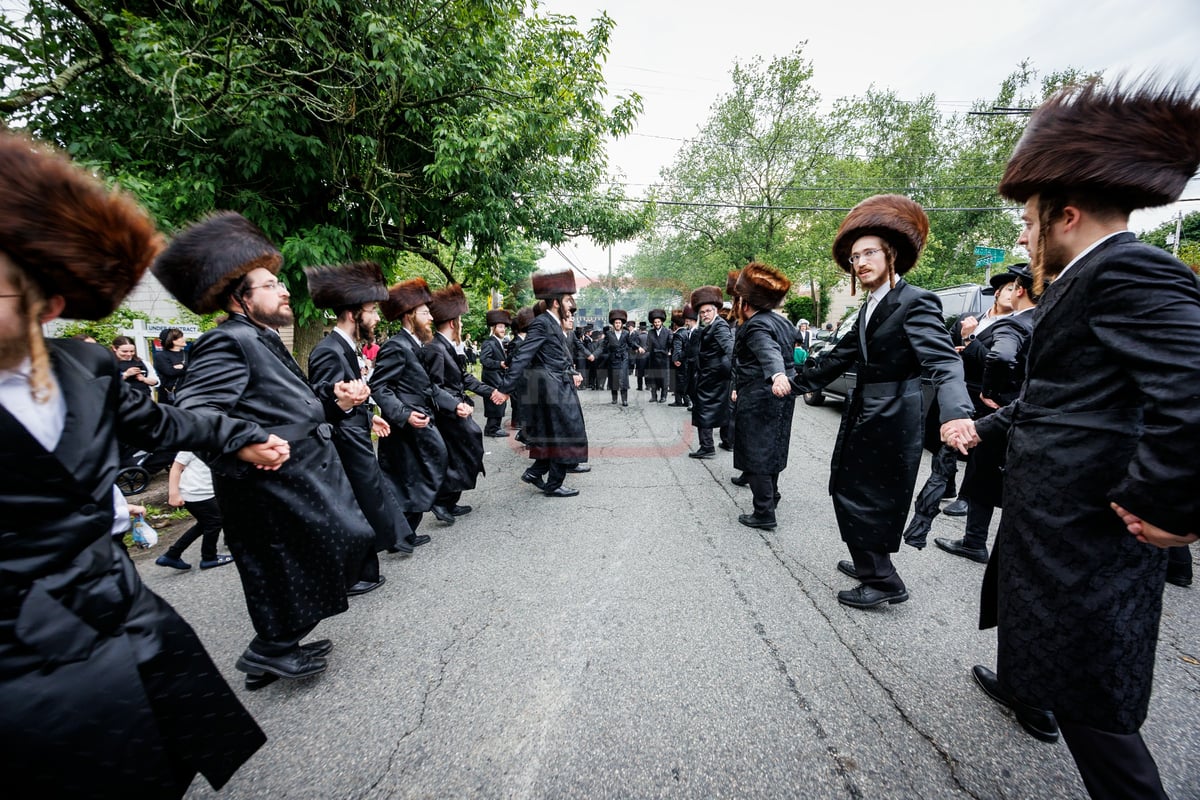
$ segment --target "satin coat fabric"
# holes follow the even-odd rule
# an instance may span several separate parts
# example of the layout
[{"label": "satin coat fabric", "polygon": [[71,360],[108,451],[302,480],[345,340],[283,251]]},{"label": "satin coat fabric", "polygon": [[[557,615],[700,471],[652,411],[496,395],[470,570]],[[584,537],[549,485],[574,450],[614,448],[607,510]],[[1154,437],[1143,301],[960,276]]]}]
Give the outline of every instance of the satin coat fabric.
[{"label": "satin coat fabric", "polygon": [[380,552],[391,549],[407,549],[405,541],[413,532],[406,519],[398,511],[398,501],[390,489],[385,487],[371,434],[372,416],[370,401],[355,407],[347,413],[336,405],[333,388],[336,383],[361,379],[357,355],[347,340],[337,333],[329,333],[311,352],[308,362],[308,377],[314,393],[323,401],[328,412],[327,419],[333,426],[333,440],[359,506],[375,533],[374,551]]},{"label": "satin coat fabric", "polygon": [[608,374],[608,388],[613,391],[629,389],[629,373],[633,356],[636,352],[636,344],[633,336],[626,329],[619,332],[612,330],[604,331],[600,350],[606,359]]},{"label": "satin coat fabric", "polygon": [[289,436],[291,458],[277,471],[258,470],[202,451],[201,455],[212,469],[217,500],[222,512],[226,542],[238,565],[249,613],[257,633],[266,639],[279,641],[348,608],[345,590],[357,580],[362,563],[373,553],[375,533],[361,512],[334,445],[325,405],[313,394],[302,371],[275,332],[259,328],[240,315],[234,316],[201,336],[192,347],[188,375],[177,393],[177,406],[213,416],[250,420],[269,430],[295,425],[313,433]]},{"label": "satin coat fabric", "polygon": [[5,490],[0,499],[0,718],[0,748],[13,785],[35,786],[48,797],[181,797],[197,770],[219,789],[266,739],[232,692],[191,629],[170,606],[143,585],[132,562],[110,535],[113,519],[113,484],[119,469],[117,439],[140,448],[207,449],[228,454],[267,437],[259,426],[226,418],[209,420],[156,404],[121,381],[110,351],[97,345],[71,340],[48,340],[51,364],[68,409],[65,426],[54,452],[47,452],[6,409],[0,408],[0,466]]},{"label": "satin coat fabric", "polygon": [[588,461],[588,442],[584,420],[574,380],[576,374],[569,347],[559,321],[551,312],[547,311],[535,317],[510,364],[509,374],[499,391],[510,395],[523,379],[527,384],[526,395],[528,402],[522,405],[526,423],[523,429],[529,448],[529,457],[533,459],[545,458],[573,463],[582,463]]},{"label": "satin coat fabric", "polygon": [[1132,233],[1122,233],[1100,245],[1049,286],[1038,303],[1026,369],[1027,377],[1019,400],[976,424],[981,437],[1009,436],[1004,487],[1005,508],[982,590],[981,626],[998,623],[998,674],[1004,686],[1022,701],[1051,710],[1061,719],[1116,733],[1133,733],[1145,719],[1150,698],[1167,560],[1166,551],[1135,540],[1110,508],[1110,500],[1169,532],[1200,531],[1200,307],[1200,294],[1194,274],[1164,251],[1138,242]]},{"label": "satin coat fabric", "polygon": [[657,330],[652,327],[647,330],[645,337],[647,355],[646,380],[657,386],[665,386],[669,378],[669,370],[671,366],[671,351],[672,333],[664,326]]},{"label": "satin coat fabric", "polygon": [[771,392],[772,376],[781,373],[790,376],[794,374],[794,366],[790,359],[792,354],[794,331],[789,321],[779,313],[761,311],[755,314],[738,328],[735,342],[733,384],[737,394],[734,410],[738,435],[734,438],[733,463],[735,469],[754,474],[778,474],[787,467],[795,397],[791,392],[781,399]]},{"label": "satin coat fabric", "polygon": [[851,368],[857,369],[857,387],[845,406],[832,460],[829,486],[842,539],[851,547],[878,552],[897,552],[912,499],[921,456],[924,421],[922,375],[933,384],[941,422],[970,418],[973,410],[963,379],[962,363],[946,329],[938,296],[899,280],[875,310],[864,331],[865,301],[854,330],[844,337],[832,351],[806,363],[793,384],[797,394],[817,390]]},{"label": "satin coat fabric", "polygon": [[734,342],[733,333],[726,320],[718,316],[710,324],[693,329],[689,345],[694,348],[696,355],[695,373],[692,381],[693,393],[692,424],[699,428],[718,428],[728,424],[730,407],[729,393]]},{"label": "satin coat fabric", "polygon": [[[420,345],[408,332],[400,331],[392,336],[381,346],[369,384],[381,415],[393,429],[391,435],[380,440],[378,457],[385,479],[397,497],[404,513],[423,513],[430,510],[445,479],[448,460],[447,446],[437,425],[438,411],[452,411],[458,402],[442,389],[431,382],[419,357]],[[408,422],[413,410],[427,415],[431,423],[423,428],[415,428]]]},{"label": "satin coat fabric", "polygon": [[[493,335],[489,335],[483,342],[480,348],[481,379],[484,384],[491,386],[496,386],[501,382],[507,371],[507,355],[504,343]],[[507,402],[497,405],[492,403],[489,396],[483,396],[486,419],[502,419],[505,414]]]},{"label": "satin coat fabric", "polygon": [[[475,488],[478,476],[486,471],[483,462],[484,450],[482,430],[472,416],[460,417],[453,411],[439,410],[437,421],[448,451],[448,464],[441,492],[457,492]],[[479,395],[489,395],[493,389],[465,371],[465,365],[451,343],[436,333],[432,340],[422,347],[420,357],[433,384],[439,386],[459,403],[475,404],[466,396],[467,389]]]}]

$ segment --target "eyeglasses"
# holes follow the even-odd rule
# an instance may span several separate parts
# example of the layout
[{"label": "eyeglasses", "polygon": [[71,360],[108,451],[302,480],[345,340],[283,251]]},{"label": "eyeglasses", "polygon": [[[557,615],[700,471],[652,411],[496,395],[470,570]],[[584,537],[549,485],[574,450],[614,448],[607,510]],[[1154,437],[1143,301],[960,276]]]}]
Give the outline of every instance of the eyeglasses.
[{"label": "eyeglasses", "polygon": [[847,262],[852,266],[856,264],[861,260],[871,258],[883,252],[881,249],[873,249],[875,248],[865,250],[860,253],[850,255]]},{"label": "eyeglasses", "polygon": [[265,283],[255,286],[248,287],[247,291],[252,291],[258,289],[265,289],[269,291],[275,291],[286,290],[286,286],[281,282],[277,280],[272,280]]}]

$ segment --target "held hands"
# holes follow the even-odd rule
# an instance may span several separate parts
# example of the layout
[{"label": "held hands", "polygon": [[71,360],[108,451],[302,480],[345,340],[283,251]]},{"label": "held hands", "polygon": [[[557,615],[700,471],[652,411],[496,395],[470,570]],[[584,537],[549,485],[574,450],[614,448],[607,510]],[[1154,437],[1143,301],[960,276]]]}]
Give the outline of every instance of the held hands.
[{"label": "held hands", "polygon": [[455,412],[458,417],[463,418],[469,417],[472,414],[473,408],[469,403],[462,402],[456,406]]},{"label": "held hands", "polygon": [[792,393],[792,386],[790,381],[786,375],[781,373],[774,378],[772,382],[772,395],[782,398]]},{"label": "held hands", "polygon": [[412,411],[408,417],[408,423],[411,427],[420,429],[429,426],[429,416],[419,411]]},{"label": "held hands", "polygon": [[277,470],[290,456],[290,446],[288,442],[274,434],[270,434],[266,442],[248,445],[237,451],[237,457],[242,460],[255,465],[257,468],[269,471]]},{"label": "held hands", "polygon": [[338,407],[344,411],[348,411],[366,401],[370,396],[370,388],[362,379],[358,380],[337,382],[333,387],[334,397]]},{"label": "held hands", "polygon": [[587,361],[592,362],[596,359],[594,355],[588,355],[586,359]]},{"label": "held hands", "polygon": [[968,419],[957,419],[944,423],[940,428],[941,442],[955,449],[963,455],[967,454],[969,449],[977,445],[981,441],[976,432],[974,421]]},{"label": "held hands", "polygon": [[372,421],[372,431],[377,437],[384,438],[390,435],[391,431],[389,423],[381,417],[377,415],[374,415]]},{"label": "held hands", "polygon": [[509,395],[504,394],[498,390],[494,389],[489,399],[493,405],[501,405],[509,399]]},{"label": "held hands", "polygon": [[1113,510],[1119,516],[1129,532],[1140,542],[1163,548],[1188,545],[1200,539],[1197,534],[1176,535],[1163,530],[1128,511],[1115,503],[1109,503]]}]

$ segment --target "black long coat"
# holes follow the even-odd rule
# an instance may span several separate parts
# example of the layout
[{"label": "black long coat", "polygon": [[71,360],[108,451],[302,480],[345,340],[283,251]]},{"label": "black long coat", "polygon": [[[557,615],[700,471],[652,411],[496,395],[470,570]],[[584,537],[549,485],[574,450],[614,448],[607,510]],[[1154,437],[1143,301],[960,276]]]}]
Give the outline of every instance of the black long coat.
[{"label": "black long coat", "polygon": [[[484,451],[482,431],[472,416],[460,417],[453,411],[438,408],[437,424],[448,450],[448,463],[442,491],[457,492],[475,488],[478,476],[485,472],[483,461]],[[433,339],[422,347],[420,356],[432,383],[442,388],[455,399],[456,403],[471,403],[465,394],[469,390],[480,395],[489,395],[493,389],[464,370],[454,346],[442,335],[435,333]]]},{"label": "black long coat", "polygon": [[692,424],[699,428],[718,428],[728,423],[730,406],[729,397],[730,380],[732,372],[733,334],[726,320],[718,316],[709,324],[693,330],[691,340],[697,356],[693,385]]},{"label": "black long coat", "polygon": [[361,379],[356,351],[340,333],[330,332],[311,352],[308,363],[310,384],[317,397],[325,402],[329,420],[333,426],[333,440],[359,506],[375,532],[375,550],[379,552],[390,549],[411,549],[406,540],[413,532],[406,519],[398,511],[397,501],[390,489],[385,488],[371,435],[372,416],[370,402],[357,406],[347,413],[337,407],[334,397],[334,383]]},{"label": "black long coat", "polygon": [[278,641],[348,608],[345,590],[358,579],[362,564],[373,552],[375,533],[361,512],[333,442],[324,404],[313,394],[302,371],[274,331],[262,329],[236,313],[215,329],[203,334],[192,347],[188,375],[177,393],[178,407],[254,422],[290,441],[290,459],[277,471],[263,471],[202,451],[202,455],[213,471],[214,486],[223,519],[226,542],[237,563],[249,612],[259,636]]},{"label": "black long coat", "polygon": [[580,464],[588,460],[588,442],[584,420],[574,380],[576,375],[567,342],[558,319],[548,310],[536,317],[528,328],[526,337],[511,361],[508,378],[499,388],[504,394],[512,394],[523,378],[527,382],[524,434],[529,446],[529,457],[535,459],[545,458]]},{"label": "black long coat", "polygon": [[776,397],[771,390],[773,376],[780,373],[791,376],[795,373],[792,358],[794,330],[785,316],[772,312],[757,312],[739,328],[735,344],[733,385],[738,397],[734,405],[737,434],[734,440],[734,468],[753,474],[779,474],[787,465],[795,396]]},{"label": "black long coat", "polygon": [[618,331],[610,329],[604,332],[601,344],[601,353],[604,357],[607,364],[608,376],[608,388],[613,391],[629,389],[629,372],[633,356],[636,352],[636,345],[633,335],[627,330]]},{"label": "black long coat", "polygon": [[970,418],[973,410],[963,381],[962,362],[945,327],[940,301],[934,293],[911,286],[901,278],[875,309],[868,326],[863,324],[867,305],[864,301],[854,332],[819,359],[806,361],[793,386],[798,393],[818,390],[852,367],[857,368],[857,387],[845,407],[833,455],[829,488],[843,541],[853,547],[876,552],[897,552],[912,498],[922,450],[923,419],[922,375],[933,383],[941,422]]},{"label": "black long coat", "polygon": [[[688,344],[693,330],[685,326],[676,329],[673,334],[671,359],[676,378],[676,393],[690,397],[689,376],[689,368],[687,352]],[[679,366],[674,366],[677,361]]]},{"label": "black long coat", "polygon": [[59,797],[180,797],[198,770],[218,789],[266,739],[233,694],[190,627],[169,605],[143,585],[133,564],[112,539],[114,481],[118,471],[117,438],[140,448],[207,449],[231,454],[244,445],[267,439],[259,426],[226,418],[200,419],[191,414],[160,406],[123,384],[109,350],[80,341],[48,341],[53,371],[67,408],[65,426],[54,452],[47,452],[7,410],[0,409],[0,586],[0,746],[10,770],[9,786],[39,787],[43,795]]},{"label": "black long coat", "polygon": [[[503,342],[494,335],[489,335],[482,344],[480,349],[481,377],[482,382],[490,386],[496,386],[501,382],[507,371],[508,357]],[[505,414],[507,402],[497,405],[492,403],[489,396],[484,395],[484,401],[485,417],[489,419],[502,419]]]},{"label": "black long coat", "polygon": [[1019,400],[976,424],[981,437],[1010,435],[1004,488],[1005,510],[984,582],[981,623],[998,622],[998,673],[1007,688],[1025,702],[1053,710],[1059,718],[1116,733],[1133,733],[1145,719],[1151,691],[1167,552],[1134,539],[1109,507],[1111,500],[1170,533],[1200,531],[1200,316],[1200,294],[1194,274],[1166,252],[1143,244],[1127,231],[1103,242],[1051,285],[1039,301],[1026,369],[1028,375]]},{"label": "black long coat", "polygon": [[647,362],[646,379],[653,385],[665,386],[668,381],[671,362],[671,346],[672,334],[665,326],[658,329],[651,327],[645,334],[645,345]]},{"label": "black long coat", "polygon": [[[405,513],[424,513],[430,510],[445,480],[448,458],[446,445],[436,423],[438,410],[452,412],[458,402],[441,388],[432,383],[419,356],[421,346],[409,332],[401,331],[392,336],[381,346],[369,384],[380,414],[392,428],[391,435],[380,440],[378,457],[385,479],[399,500]],[[413,428],[408,421],[413,410],[429,416],[430,424],[423,428]]]}]

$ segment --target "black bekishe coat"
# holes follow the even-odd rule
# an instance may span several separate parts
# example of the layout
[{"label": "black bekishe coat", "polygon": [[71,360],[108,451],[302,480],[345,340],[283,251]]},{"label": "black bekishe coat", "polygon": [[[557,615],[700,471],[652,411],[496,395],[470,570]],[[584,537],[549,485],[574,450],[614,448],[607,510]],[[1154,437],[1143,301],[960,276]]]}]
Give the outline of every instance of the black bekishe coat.
[{"label": "black bekishe coat", "polygon": [[734,440],[734,468],[753,474],[779,474],[787,465],[795,397],[792,393],[778,398],[772,392],[772,376],[781,373],[790,376],[794,374],[794,329],[785,316],[772,312],[760,311],[739,327],[735,341],[733,383],[738,396],[734,405],[737,435]]},{"label": "black bekishe coat", "polygon": [[[447,492],[457,492],[475,488],[478,476],[486,472],[483,461],[484,451],[482,431],[472,416],[460,417],[452,410],[439,409],[437,422],[448,451],[448,462],[446,474],[441,490]],[[439,386],[459,403],[471,403],[466,394],[468,390],[478,395],[489,396],[494,388],[484,384],[472,374],[464,371],[465,362],[461,362],[453,344],[442,335],[435,333],[433,339],[422,347],[420,356],[432,383]]]},{"label": "black bekishe coat", "polygon": [[897,552],[911,503],[922,451],[923,421],[922,376],[929,378],[934,388],[942,422],[971,418],[973,409],[963,379],[962,363],[946,329],[938,296],[899,280],[878,305],[864,331],[863,324],[867,302],[862,304],[855,330],[819,359],[806,361],[801,372],[793,382],[796,393],[815,392],[852,367],[857,369],[857,386],[845,406],[831,464],[830,490],[842,540],[852,547],[879,552]]},{"label": "black bekishe coat", "polygon": [[48,341],[53,372],[66,405],[66,421],[58,443],[50,453],[9,412],[0,406],[0,471],[5,489],[0,499],[0,744],[13,773],[11,785],[40,786],[43,794],[67,797],[180,797],[197,771],[219,789],[266,739],[234,695],[187,623],[166,603],[143,585],[132,562],[113,540],[114,482],[119,470],[118,440],[145,449],[205,449],[228,454],[267,437],[260,426],[223,417],[198,419],[193,414],[159,406],[121,381],[110,351],[81,341]]},{"label": "black bekishe coat", "polygon": [[699,428],[718,428],[728,423],[730,406],[729,396],[734,338],[728,323],[718,315],[710,324],[700,326],[692,331],[691,344],[697,354],[695,373],[692,379],[693,395],[692,424]]}]

